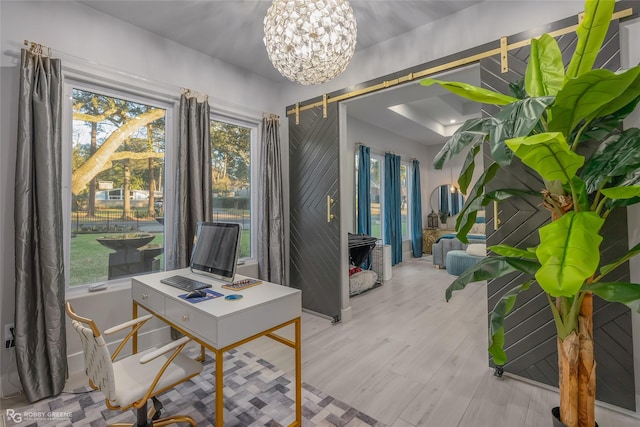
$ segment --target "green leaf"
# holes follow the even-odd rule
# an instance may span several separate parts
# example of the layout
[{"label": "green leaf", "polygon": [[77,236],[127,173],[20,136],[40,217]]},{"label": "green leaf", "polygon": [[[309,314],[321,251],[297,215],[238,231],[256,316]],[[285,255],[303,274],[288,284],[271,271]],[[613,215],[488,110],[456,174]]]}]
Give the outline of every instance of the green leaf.
[{"label": "green leaf", "polygon": [[612,263],[608,264],[600,268],[600,274],[599,279],[605,276],[616,268],[621,265],[628,260],[639,254],[640,254],[640,242],[631,249],[622,257]]},{"label": "green leaf", "polygon": [[595,118],[588,126],[583,133],[581,139],[582,142],[592,140],[602,141],[620,128],[625,118],[634,111],[638,103],[640,103],[640,95],[622,108],[607,116]]},{"label": "green leaf", "polygon": [[427,78],[420,81],[420,84],[427,87],[436,84],[451,92],[468,99],[476,102],[489,104],[502,105],[508,104],[517,100],[516,98],[486,89],[461,82],[453,82]]},{"label": "green leaf", "polygon": [[499,300],[490,315],[489,324],[490,345],[488,349],[496,365],[504,365],[507,361],[506,353],[504,351],[504,333],[504,320],[507,314],[509,314],[515,305],[517,297],[520,293],[529,289],[531,282],[530,280],[520,285],[516,286],[504,294]]},{"label": "green leaf", "polygon": [[608,188],[601,190],[604,195],[612,199],[629,199],[637,197],[640,197],[640,184],[635,186],[631,186],[619,187]]},{"label": "green leaf", "polygon": [[536,256],[535,251],[524,250],[507,245],[496,245],[486,248],[492,251],[498,255],[510,257],[521,257],[529,259],[533,259],[537,260]]},{"label": "green leaf", "polygon": [[567,69],[567,78],[574,78],[582,75],[592,69],[605,37],[608,29],[615,5],[615,0],[597,0],[595,1],[586,1],[584,19],[576,31],[578,38],[576,49]]},{"label": "green leaf", "polygon": [[536,261],[510,257],[504,257],[490,256],[485,258],[468,269],[449,285],[445,292],[446,302],[451,299],[453,291],[462,290],[470,283],[498,278],[514,272],[521,272],[526,274],[533,275],[540,267],[540,263]]},{"label": "green leaf", "polygon": [[564,83],[564,65],[561,51],[555,39],[548,34],[544,34],[538,39],[531,39],[531,51],[525,75],[525,85],[527,93],[532,97],[549,96],[547,95],[555,96],[562,87]]},{"label": "green leaf", "polygon": [[[634,187],[640,185],[640,169],[629,172],[625,176],[612,180],[612,188],[621,187],[619,188],[628,187]],[[640,202],[640,197],[633,197],[628,199],[612,199],[607,201],[607,208],[611,209],[616,207],[633,205]]]},{"label": "green leaf", "polygon": [[[616,74],[608,70],[602,69],[593,70],[567,82],[562,90],[558,93],[554,104],[550,109],[552,117],[548,124],[550,131],[562,132],[566,136],[570,135],[572,131],[582,120],[594,118],[597,113],[608,104],[614,101],[633,84],[640,73],[640,67],[635,67],[622,74]],[[636,98],[637,93],[632,99]]]},{"label": "green leaf", "polygon": [[585,181],[587,188],[587,192],[591,193],[599,189],[605,179],[618,176],[623,176],[630,172],[640,168],[640,129],[634,128],[630,128],[619,134],[611,136],[601,143],[596,152],[590,157],[582,171],[581,175]]},{"label": "green leaf", "polygon": [[[636,76],[625,89],[622,93],[612,100],[587,117],[588,121],[598,117],[603,117],[608,116],[618,111],[636,100],[640,95],[640,74],[632,69],[625,71],[625,74],[629,73]],[[636,66],[635,69],[640,68],[640,66]]]},{"label": "green leaf", "polygon": [[[578,197],[577,204],[575,199],[573,203],[579,205],[581,211],[586,211],[590,210],[588,194],[587,194],[585,182],[578,176],[574,176],[572,179],[572,184]],[[572,194],[571,187],[567,185],[564,188],[567,194]]]},{"label": "green leaf", "polygon": [[521,78],[517,80],[517,81],[509,83],[509,92],[511,96],[513,96],[518,99],[523,99],[529,96],[526,92],[524,85],[525,85],[524,78]]},{"label": "green leaf", "polygon": [[569,182],[584,162],[584,157],[577,154],[571,151],[563,135],[557,132],[550,132],[526,137],[515,138],[506,141],[507,146],[513,150],[516,156],[520,158],[522,162],[534,170],[544,179],[550,181],[559,180],[564,184]]},{"label": "green leaf", "polygon": [[536,254],[542,265],[536,274],[536,278],[544,291],[555,297],[560,296],[570,297],[576,295],[586,279],[592,276],[597,269],[600,259],[599,247],[602,240],[599,231],[605,221],[593,212],[576,212],[570,211],[559,219],[539,229],[540,243],[536,250]]},{"label": "green leaf", "polygon": [[498,163],[494,163],[487,168],[478,179],[466,200],[462,209],[458,216],[456,223],[457,237],[464,243],[468,243],[467,235],[476,220],[478,210],[482,208],[484,188],[486,184],[492,180],[499,169]]},{"label": "green leaf", "polygon": [[489,119],[475,118],[466,121],[449,139],[435,157],[433,164],[435,169],[442,169],[444,164],[461,152],[468,146],[482,140],[488,133],[484,128],[485,124]]},{"label": "green leaf", "polygon": [[471,182],[473,178],[473,174],[475,167],[475,158],[481,148],[482,140],[477,140],[471,147],[467,153],[465,160],[458,178],[458,184],[462,193],[466,194],[468,187]]},{"label": "green leaf", "polygon": [[596,295],[607,301],[621,303],[626,305],[636,312],[640,313],[640,284],[635,283],[615,282],[599,282],[585,285],[583,289],[586,291],[591,291]]},{"label": "green leaf", "polygon": [[490,130],[489,135],[489,141],[492,158],[503,167],[510,164],[513,154],[509,148],[505,145],[505,140],[518,137],[529,135],[538,122],[548,106],[554,102],[554,97],[539,97],[519,100],[502,108],[490,121],[488,126]]}]

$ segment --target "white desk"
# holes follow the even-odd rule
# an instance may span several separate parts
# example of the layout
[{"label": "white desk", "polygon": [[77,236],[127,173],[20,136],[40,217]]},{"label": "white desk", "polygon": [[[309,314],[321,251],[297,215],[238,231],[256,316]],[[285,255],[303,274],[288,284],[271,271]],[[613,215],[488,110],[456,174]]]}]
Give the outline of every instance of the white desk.
[{"label": "white desk", "polygon": [[[223,383],[224,379],[223,356],[224,352],[264,335],[295,349],[296,405],[296,420],[291,426],[302,426],[301,351],[300,319],[301,315],[301,291],[267,282],[241,291],[232,291],[221,287],[222,283],[201,275],[191,273],[189,269],[182,269],[151,274],[132,278],[133,317],[138,317],[138,305],[202,345],[203,357],[205,347],[215,353],[216,369],[216,425],[220,427],[224,426],[223,411]],[[160,280],[175,275],[180,275],[213,284],[211,289],[224,295],[235,294],[243,294],[243,299],[229,301],[221,297],[195,303],[179,298],[186,291],[161,283]],[[272,332],[291,324],[295,325],[295,340],[291,341]],[[137,336],[133,336],[133,351],[137,353]],[[236,281],[245,278],[236,274]]]}]

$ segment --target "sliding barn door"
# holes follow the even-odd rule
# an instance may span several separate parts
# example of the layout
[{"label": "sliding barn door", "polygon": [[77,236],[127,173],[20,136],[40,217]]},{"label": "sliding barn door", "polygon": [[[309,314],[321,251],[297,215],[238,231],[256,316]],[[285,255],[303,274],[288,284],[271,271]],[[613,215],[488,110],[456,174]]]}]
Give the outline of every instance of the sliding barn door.
[{"label": "sliding barn door", "polygon": [[[558,387],[558,369],[555,327],[546,297],[539,287],[533,285],[530,290],[520,295],[516,306],[505,321],[506,337],[505,349],[509,360],[503,368],[506,372]],[[633,347],[630,310],[622,304],[607,303],[595,296],[594,309],[595,356],[597,363],[597,399],[635,412],[635,392],[633,358]],[[491,204],[487,210],[487,245],[504,243],[524,249],[537,245],[539,241],[537,230],[541,225],[549,221],[550,213],[540,206],[540,198],[525,199],[513,198],[499,204],[497,211],[500,222],[496,231],[494,227],[494,208]],[[524,75],[529,54],[529,46],[510,52],[508,58],[509,72],[502,75],[499,56],[481,61],[481,86],[509,94],[508,83],[521,79]],[[623,208],[615,211],[608,219],[604,231],[605,238],[602,244],[605,264],[627,252],[627,211]],[[489,190],[497,188],[516,188],[539,191],[544,187],[543,183],[516,159],[511,165],[500,170]],[[613,22],[596,66],[616,70],[620,67],[619,54],[618,24]],[[511,275],[489,282],[488,287],[489,310],[493,308],[502,295],[526,279],[522,276]],[[576,36],[572,33],[558,39],[566,63],[575,49]],[[627,264],[617,269],[617,277],[609,277],[608,280],[629,281],[629,268]],[[494,115],[497,107],[484,105],[482,115]],[[485,165],[489,165],[492,160],[485,156]]]},{"label": "sliding barn door", "polygon": [[340,244],[339,203],[339,128],[337,103],[328,104],[327,118],[323,118],[322,109],[316,108],[301,112],[298,125],[294,117],[289,117],[290,175],[290,276],[291,286],[302,290],[302,300],[303,308],[328,316],[336,320],[340,318],[341,304]]}]

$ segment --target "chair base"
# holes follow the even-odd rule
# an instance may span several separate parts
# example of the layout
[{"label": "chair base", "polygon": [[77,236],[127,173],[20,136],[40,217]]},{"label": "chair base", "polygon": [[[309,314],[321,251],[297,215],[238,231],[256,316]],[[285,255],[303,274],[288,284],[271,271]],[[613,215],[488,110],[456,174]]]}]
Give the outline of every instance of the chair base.
[{"label": "chair base", "polygon": [[134,423],[121,423],[109,424],[108,427],[160,427],[182,422],[189,423],[192,427],[196,427],[196,423],[194,419],[188,416],[178,415],[161,418],[156,419],[154,416],[158,415],[159,417],[162,405],[155,396],[152,400],[154,404],[147,412],[147,403],[137,410],[137,421]]},{"label": "chair base", "polygon": [[[192,427],[196,427],[196,423],[194,419],[188,416],[179,416],[175,416],[163,418],[153,421],[149,420],[146,426],[151,427],[159,427],[166,426],[172,424],[184,422],[185,423],[189,423]],[[134,423],[116,423],[114,424],[109,424],[108,427],[141,427]]]}]

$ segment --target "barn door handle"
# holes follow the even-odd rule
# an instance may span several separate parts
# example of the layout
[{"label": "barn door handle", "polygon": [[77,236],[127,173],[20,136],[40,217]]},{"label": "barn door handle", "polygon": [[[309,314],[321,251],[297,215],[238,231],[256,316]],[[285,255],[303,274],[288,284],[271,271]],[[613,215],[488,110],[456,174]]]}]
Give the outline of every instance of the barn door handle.
[{"label": "barn door handle", "polygon": [[334,202],[330,195],[327,195],[327,222],[330,223],[332,219],[336,218],[335,217],[331,212],[331,207]]},{"label": "barn door handle", "polygon": [[496,201],[494,201],[494,230],[498,230],[500,223],[501,225],[501,220],[500,220],[498,215],[499,213],[498,206],[498,202]]}]

